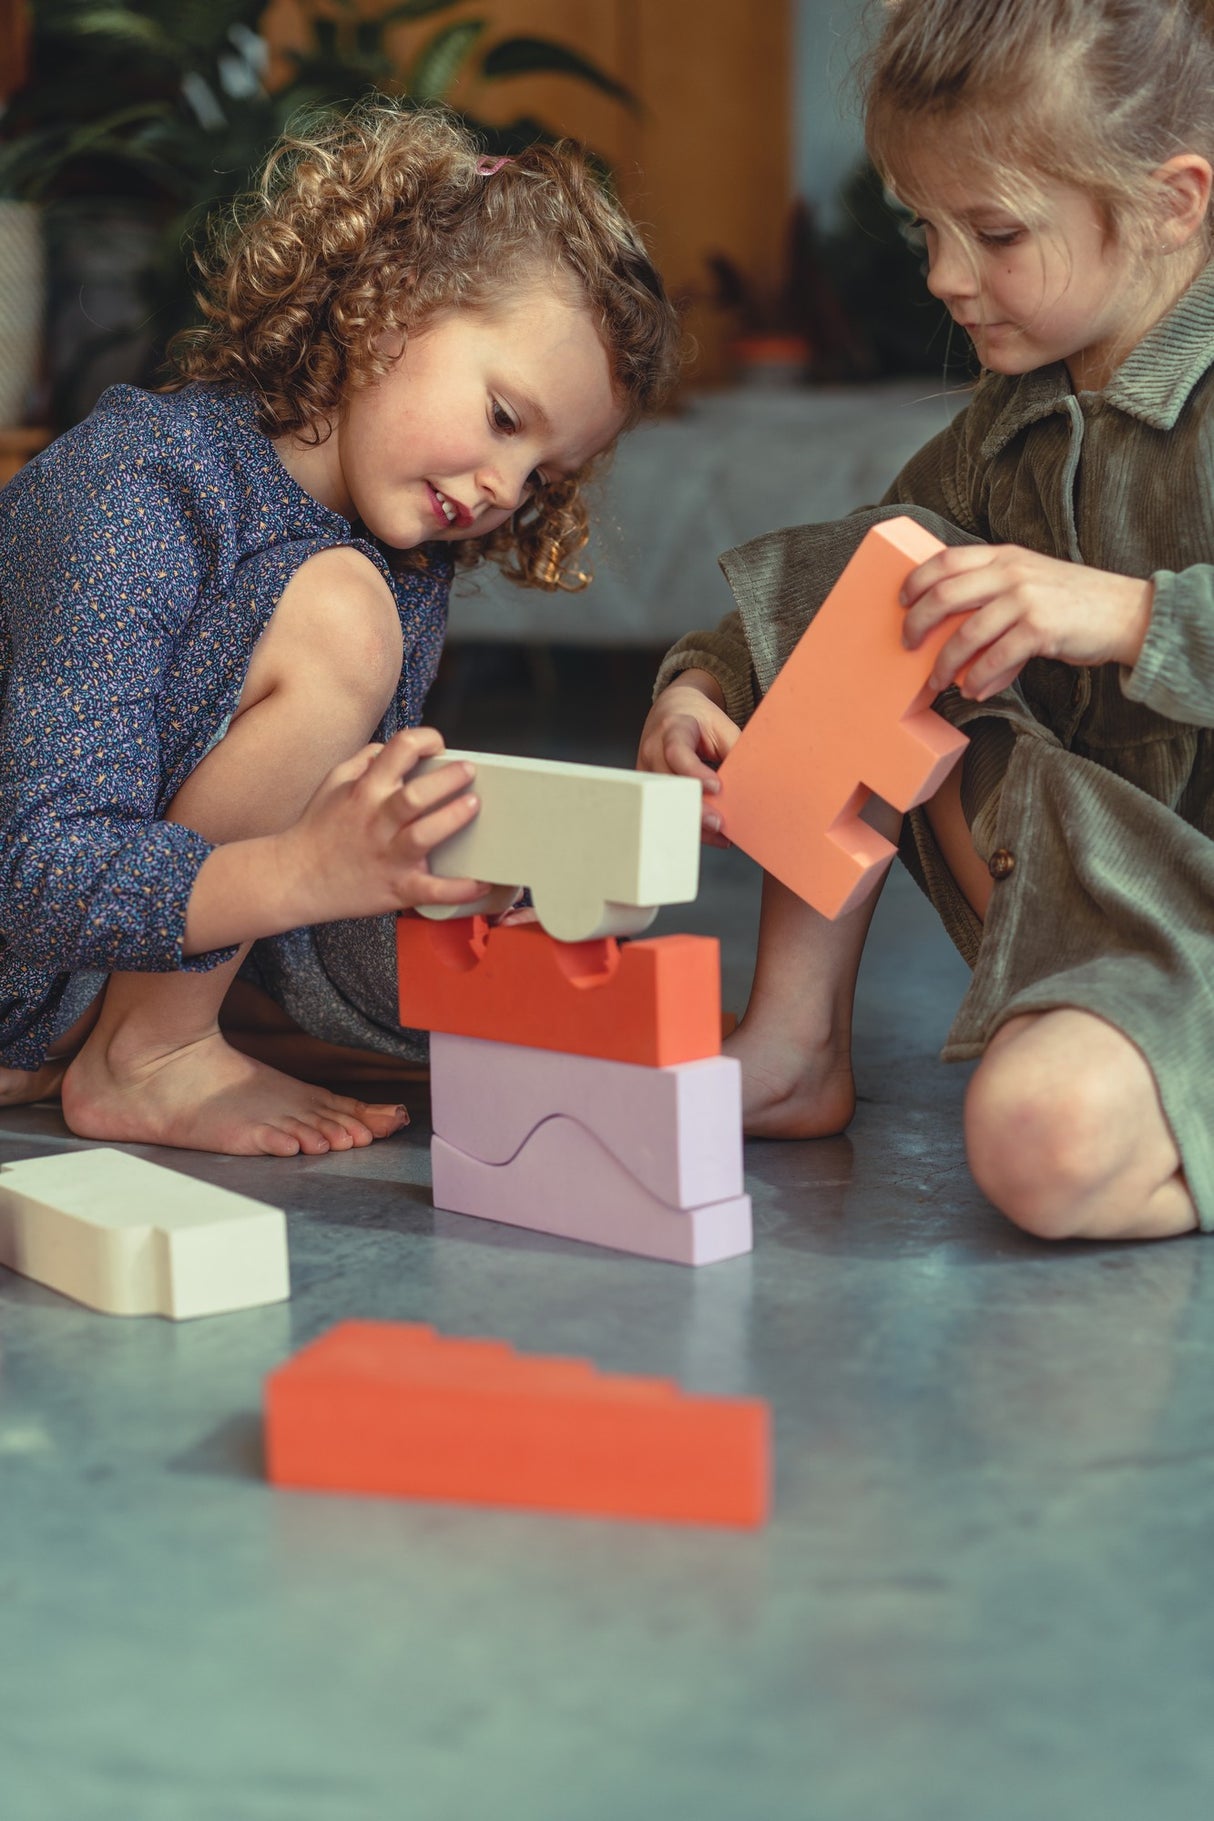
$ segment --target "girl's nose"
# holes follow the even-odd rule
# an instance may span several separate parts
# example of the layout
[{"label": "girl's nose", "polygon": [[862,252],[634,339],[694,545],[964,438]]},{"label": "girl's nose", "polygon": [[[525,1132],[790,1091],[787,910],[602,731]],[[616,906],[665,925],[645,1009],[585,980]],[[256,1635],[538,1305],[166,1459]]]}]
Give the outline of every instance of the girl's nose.
[{"label": "girl's nose", "polygon": [[526,480],[530,470],[522,460],[512,461],[503,459],[490,466],[483,468],[478,478],[480,489],[496,509],[512,512],[520,506],[526,496]]},{"label": "girl's nose", "polygon": [[956,236],[933,235],[929,242],[929,259],[927,286],[932,295],[943,301],[971,296],[976,293],[977,285],[973,261],[965,247]]}]

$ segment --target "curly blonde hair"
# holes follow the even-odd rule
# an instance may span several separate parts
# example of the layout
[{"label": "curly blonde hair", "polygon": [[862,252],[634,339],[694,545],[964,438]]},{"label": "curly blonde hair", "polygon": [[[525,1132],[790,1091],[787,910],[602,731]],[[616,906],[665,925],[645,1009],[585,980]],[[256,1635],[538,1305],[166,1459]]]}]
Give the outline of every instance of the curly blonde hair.
[{"label": "curly blonde hair", "polygon": [[[181,332],[170,346],[171,390],[193,380],[239,383],[256,395],[262,431],[320,443],[328,436],[349,388],[375,384],[394,362],[381,343],[405,337],[447,307],[486,308],[510,285],[542,275],[575,286],[595,319],[627,428],[663,403],[680,371],[679,320],[636,229],[599,178],[586,154],[571,143],[534,144],[487,174],[482,148],[454,117],[438,108],[413,109],[379,97],[344,115],[299,123],[272,150],[257,188],[209,227],[199,252],[201,326]],[[552,591],[586,586],[574,562],[589,536],[583,472],[543,486],[495,534],[452,547],[458,564],[491,557],[516,581]],[[425,566],[425,550],[402,553],[404,561]]]}]

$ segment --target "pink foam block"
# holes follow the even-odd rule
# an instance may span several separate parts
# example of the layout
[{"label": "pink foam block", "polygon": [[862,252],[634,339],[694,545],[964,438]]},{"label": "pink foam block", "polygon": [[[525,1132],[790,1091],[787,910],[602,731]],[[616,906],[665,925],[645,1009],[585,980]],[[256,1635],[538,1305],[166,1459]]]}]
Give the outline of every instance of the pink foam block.
[{"label": "pink foam block", "polygon": [[650,1194],[674,1209],[734,1198],[743,1193],[740,1065],[732,1058],[718,1056],[661,1068],[561,1053],[467,1037],[435,1034],[431,1046],[431,1102],[434,1133],[468,1156],[491,1165],[507,1164],[543,1120],[558,1113],[576,1120],[619,1160]]},{"label": "pink foam block", "polygon": [[751,1202],[745,1194],[687,1209],[673,1209],[653,1195],[581,1123],[558,1114],[538,1125],[509,1163],[487,1164],[436,1136],[431,1145],[434,1202],[442,1209],[676,1263],[700,1265],[739,1255],[752,1249]]},{"label": "pink foam block", "polygon": [[957,615],[941,623],[915,652],[903,647],[899,590],[910,572],[944,546],[910,518],[896,518],[871,528],[720,768],[721,793],[714,801],[728,838],[822,914],[833,919],[858,905],[878,886],[896,849],[859,817],[874,791],[899,810],[909,810],[933,794],[967,745],[967,738],[933,711],[928,681],[937,654],[958,623]]}]

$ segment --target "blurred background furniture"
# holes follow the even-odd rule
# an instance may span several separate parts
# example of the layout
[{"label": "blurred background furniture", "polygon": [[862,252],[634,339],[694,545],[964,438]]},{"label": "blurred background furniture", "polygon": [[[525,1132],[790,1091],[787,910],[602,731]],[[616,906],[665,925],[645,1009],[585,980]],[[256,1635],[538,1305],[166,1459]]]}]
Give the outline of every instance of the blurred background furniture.
[{"label": "blurred background furniture", "polygon": [[452,638],[631,647],[665,647],[685,631],[711,624],[733,604],[715,558],[725,549],[779,526],[835,518],[879,498],[905,459],[946,425],[966,395],[906,380],[861,386],[720,389],[691,395],[679,413],[642,426],[622,441],[599,488],[586,564],[594,579],[586,593],[550,595],[512,585],[487,566],[457,584],[449,620]]}]

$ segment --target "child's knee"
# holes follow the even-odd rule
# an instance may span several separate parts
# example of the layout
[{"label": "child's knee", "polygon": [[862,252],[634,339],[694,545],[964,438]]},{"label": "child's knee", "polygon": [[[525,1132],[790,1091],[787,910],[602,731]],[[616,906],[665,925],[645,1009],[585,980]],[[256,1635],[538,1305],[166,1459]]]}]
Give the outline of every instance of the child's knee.
[{"label": "child's knee", "polygon": [[1010,1047],[987,1054],[972,1080],[966,1097],[965,1132],[968,1161],[975,1181],[990,1201],[1016,1225],[1042,1239],[1070,1239],[1085,1230],[1091,1199],[1109,1178],[1111,1145],[1105,1100],[1098,1077],[1082,1072],[1062,1084],[1031,1069],[1031,1060]]},{"label": "child's knee", "polygon": [[398,608],[389,585],[367,557],[345,546],[317,553],[300,566],[285,589],[250,672],[250,681],[259,695],[276,686],[296,693],[319,690],[328,704],[342,702],[363,713],[373,728],[391,701],[400,678],[403,644]]}]

